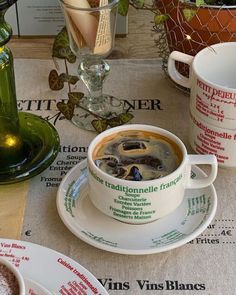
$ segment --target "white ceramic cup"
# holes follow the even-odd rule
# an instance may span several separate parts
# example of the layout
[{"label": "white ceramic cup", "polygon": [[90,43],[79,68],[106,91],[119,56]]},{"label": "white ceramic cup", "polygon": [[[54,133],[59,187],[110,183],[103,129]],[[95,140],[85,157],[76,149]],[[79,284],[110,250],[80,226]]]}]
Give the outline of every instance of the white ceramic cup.
[{"label": "white ceramic cup", "polygon": [[189,136],[189,140],[190,144],[194,151],[200,154],[214,154],[217,158],[219,166],[226,167],[236,167],[236,127],[234,130],[230,129],[225,129],[214,126],[205,121],[198,117],[197,113],[192,109],[190,107],[190,113]]},{"label": "white ceramic cup", "polygon": [[[166,130],[153,126],[138,124],[130,124],[109,129],[95,137],[89,146],[87,159],[88,171],[89,194],[92,204],[105,214],[123,222],[135,224],[141,224],[150,222],[165,216],[175,210],[181,204],[186,189],[191,188],[191,189],[205,187],[213,183],[217,174],[217,161],[215,155],[188,155],[185,147],[183,143],[178,137]],[[107,136],[115,136],[121,131],[129,131],[132,130],[140,130],[155,133],[168,138],[178,146],[182,156],[181,162],[177,169],[168,175],[158,179],[142,181],[132,181],[114,177],[104,172],[96,166],[93,157],[94,151],[98,145],[100,145]],[[191,165],[206,164],[212,166],[208,176],[202,179],[191,179]]]},{"label": "white ceramic cup", "polygon": [[[25,283],[22,274],[20,272],[11,262],[4,258],[0,257],[0,265],[4,265],[9,273],[11,273],[13,274],[12,278],[16,277],[15,278],[17,283],[18,283],[19,291],[19,295],[25,295],[26,293]],[[9,274],[8,278],[12,277]],[[1,282],[1,283],[3,287],[3,282]],[[9,295],[10,294],[12,293],[8,293]],[[13,291],[11,291],[12,292],[13,294]],[[6,294],[7,294],[7,293],[3,293]],[[14,287],[14,284],[13,285]]]},{"label": "white ceramic cup", "polygon": [[[226,43],[219,43],[203,49],[194,57],[177,51],[174,51],[170,54],[168,62],[168,72],[170,77],[178,84],[184,87],[191,89],[191,93],[190,104],[192,109],[194,109],[198,117],[215,126],[221,128],[236,129],[236,53],[236,42],[228,42]],[[185,77],[179,73],[176,67],[176,61],[182,62],[190,66],[190,73],[189,78]]]}]

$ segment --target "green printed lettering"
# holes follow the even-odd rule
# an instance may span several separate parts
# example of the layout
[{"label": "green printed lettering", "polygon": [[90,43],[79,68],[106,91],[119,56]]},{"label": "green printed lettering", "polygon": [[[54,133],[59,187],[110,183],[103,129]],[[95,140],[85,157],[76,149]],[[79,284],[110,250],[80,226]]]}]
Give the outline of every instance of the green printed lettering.
[{"label": "green printed lettering", "polygon": [[160,190],[164,190],[169,188],[170,187],[174,186],[181,180],[182,176],[182,174],[181,174],[173,180],[169,182],[165,183],[161,183],[160,188]]},{"label": "green printed lettering", "polygon": [[104,180],[103,182],[103,178],[102,180],[99,176],[95,175],[97,174],[93,172],[95,171],[93,171],[90,169],[89,168],[90,173],[94,178],[96,180],[100,183],[103,184]]},{"label": "green printed lettering", "polygon": [[134,188],[126,186],[120,185],[121,184],[115,185],[106,181],[105,182],[105,186],[114,190],[120,191],[125,193],[127,195],[136,194],[134,195],[138,196],[142,193],[149,193],[156,192],[158,191],[158,187],[148,186],[150,187],[140,188]]}]

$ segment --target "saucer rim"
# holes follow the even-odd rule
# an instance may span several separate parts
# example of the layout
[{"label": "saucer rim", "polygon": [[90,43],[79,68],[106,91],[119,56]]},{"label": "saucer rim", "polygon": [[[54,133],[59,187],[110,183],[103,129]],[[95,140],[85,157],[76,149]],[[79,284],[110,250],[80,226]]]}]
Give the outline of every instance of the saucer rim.
[{"label": "saucer rim", "polygon": [[[100,243],[94,242],[94,240],[85,237],[78,232],[67,220],[63,214],[63,210],[61,210],[60,201],[61,195],[63,195],[63,188],[66,181],[68,177],[74,174],[80,167],[85,165],[87,168],[87,158],[78,163],[74,167],[69,170],[62,180],[58,188],[56,200],[56,204],[58,213],[61,219],[68,230],[72,233],[78,238],[84,242],[96,248],[110,252],[119,254],[134,255],[140,255],[155,254],[165,252],[177,248],[186,244],[201,234],[209,225],[212,221],[216,213],[217,207],[217,194],[215,188],[213,184],[203,188],[199,188],[198,190],[202,190],[207,188],[211,188],[211,197],[212,203],[211,210],[208,215],[205,221],[195,230],[189,235],[174,243],[157,248],[141,249],[129,249],[117,247],[114,247]],[[158,220],[152,222],[143,224],[131,224],[121,223],[124,225],[138,227],[147,226],[156,222],[158,222]],[[207,174],[201,169],[195,165],[192,165],[196,171],[204,176]],[[120,221],[114,219],[115,222],[120,223]],[[107,216],[101,212],[105,216],[110,219],[111,217]],[[187,190],[193,190],[192,188]]]},{"label": "saucer rim", "polygon": [[25,284],[26,290],[26,294],[28,294],[27,291],[29,291],[32,287],[33,291],[35,287],[39,290],[44,294],[42,295],[52,295],[53,293],[51,292],[44,286],[33,279],[26,277],[24,277]]},{"label": "saucer rim", "polygon": [[[88,280],[92,284],[97,288],[101,295],[108,295],[108,293],[104,286],[102,286],[93,272],[68,255],[67,255],[52,248],[33,242],[29,241],[12,239],[4,238],[0,238],[0,250],[4,248],[4,243],[11,244],[18,244],[24,247],[13,248],[11,253],[15,256],[26,257],[30,259],[25,260],[21,258],[21,262],[18,267],[24,279],[33,281],[46,289],[50,294],[54,295],[59,294],[58,290],[61,286],[61,285],[73,280],[80,282],[81,281],[77,275],[69,271],[64,277],[64,269],[60,263],[58,265],[57,261],[59,258],[64,260],[68,262],[72,267],[74,267],[84,275]],[[41,268],[45,269],[45,266],[49,272],[54,272],[55,277],[53,281],[47,274],[47,272],[43,272]],[[12,259],[9,255],[6,259],[13,263]]]}]

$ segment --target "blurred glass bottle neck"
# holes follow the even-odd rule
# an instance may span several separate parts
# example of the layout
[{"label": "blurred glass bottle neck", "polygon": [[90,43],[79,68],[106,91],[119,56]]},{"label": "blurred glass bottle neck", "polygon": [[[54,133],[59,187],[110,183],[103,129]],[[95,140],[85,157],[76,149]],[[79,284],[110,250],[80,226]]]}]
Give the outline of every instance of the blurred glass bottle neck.
[{"label": "blurred glass bottle neck", "polygon": [[[10,123],[8,129],[15,130],[15,132],[18,132],[18,116],[16,96],[15,85],[14,66],[13,57],[10,49],[6,45],[9,40],[10,40],[12,33],[11,27],[6,23],[4,18],[6,9],[0,11],[0,122],[7,121]],[[1,134],[3,132],[2,127],[0,130]]]},{"label": "blurred glass bottle neck", "polygon": [[12,34],[12,30],[11,26],[7,23],[6,23],[5,19],[5,15],[6,9],[1,11],[0,12],[0,47],[1,47],[7,43],[8,43],[11,38]]}]

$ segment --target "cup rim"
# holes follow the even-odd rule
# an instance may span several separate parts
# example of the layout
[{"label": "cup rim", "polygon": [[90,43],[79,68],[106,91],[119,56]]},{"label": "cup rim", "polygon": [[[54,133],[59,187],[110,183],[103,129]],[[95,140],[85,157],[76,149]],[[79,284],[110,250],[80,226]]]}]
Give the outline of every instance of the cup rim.
[{"label": "cup rim", "polygon": [[[104,176],[106,178],[114,181],[120,183],[134,186],[138,184],[147,185],[152,185],[153,182],[166,180],[172,177],[174,173],[176,174],[180,170],[181,170],[187,160],[187,150],[183,142],[176,135],[165,129],[156,126],[143,124],[130,124],[114,127],[103,132],[96,136],[91,142],[89,146],[87,155],[88,167],[91,165],[94,170],[98,171],[100,175]],[[94,148],[101,140],[103,138],[109,135],[121,131],[125,130],[148,130],[151,132],[157,133],[159,132],[172,140],[177,144],[180,149],[182,153],[182,160],[179,166],[173,171],[169,174],[158,179],[135,181],[117,178],[106,173],[97,167],[92,158],[92,153]]]},{"label": "cup rim", "polygon": [[214,52],[214,48],[222,47],[227,46],[232,46],[236,47],[236,42],[224,42],[220,43],[217,43],[210,46],[206,47],[197,53],[193,59],[192,65],[192,69],[199,79],[203,81],[207,84],[208,84],[214,88],[216,88],[216,87],[224,90],[225,91],[236,92],[236,88],[228,87],[215,83],[212,82],[207,79],[203,78],[199,72],[196,68],[197,66],[196,64],[198,59],[202,56],[206,54],[206,52],[209,52],[209,50],[213,50]]},{"label": "cup rim", "polygon": [[112,0],[112,2],[111,2],[106,5],[97,7],[85,8],[74,6],[66,3],[65,0],[59,0],[62,4],[68,8],[80,11],[94,12],[99,11],[106,9],[110,9],[116,5],[118,4],[119,0]]},{"label": "cup rim", "polygon": [[25,285],[23,277],[19,270],[9,261],[6,259],[2,257],[0,257],[0,264],[2,264],[4,265],[13,273],[16,278],[19,285],[19,294],[21,295],[25,295]]}]

